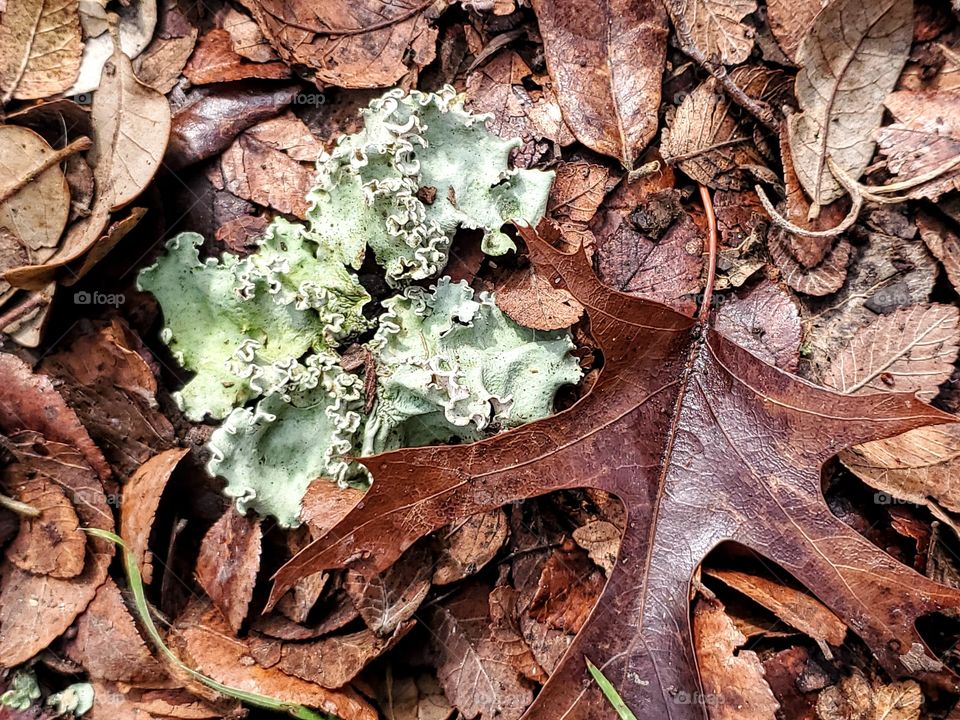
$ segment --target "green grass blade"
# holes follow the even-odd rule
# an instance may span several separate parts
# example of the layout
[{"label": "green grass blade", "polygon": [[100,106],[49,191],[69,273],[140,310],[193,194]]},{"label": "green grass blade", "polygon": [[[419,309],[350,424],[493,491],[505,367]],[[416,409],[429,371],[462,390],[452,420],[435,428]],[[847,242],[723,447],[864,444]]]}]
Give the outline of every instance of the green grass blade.
[{"label": "green grass blade", "polygon": [[589,658],[585,658],[588,670],[608,701],[618,714],[621,720],[638,720],[630,709],[629,709],[616,689],[612,684],[596,666],[591,662]]}]

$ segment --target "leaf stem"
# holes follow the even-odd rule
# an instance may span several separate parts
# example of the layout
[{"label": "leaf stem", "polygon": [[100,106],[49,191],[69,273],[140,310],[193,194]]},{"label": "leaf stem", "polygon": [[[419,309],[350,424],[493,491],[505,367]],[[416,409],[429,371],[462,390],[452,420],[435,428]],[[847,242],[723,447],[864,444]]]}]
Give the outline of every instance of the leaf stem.
[{"label": "leaf stem", "polygon": [[702,301],[698,315],[700,322],[704,325],[709,319],[715,282],[718,245],[717,219],[709,190],[704,184],[699,183],[699,189],[708,224],[707,275]]}]

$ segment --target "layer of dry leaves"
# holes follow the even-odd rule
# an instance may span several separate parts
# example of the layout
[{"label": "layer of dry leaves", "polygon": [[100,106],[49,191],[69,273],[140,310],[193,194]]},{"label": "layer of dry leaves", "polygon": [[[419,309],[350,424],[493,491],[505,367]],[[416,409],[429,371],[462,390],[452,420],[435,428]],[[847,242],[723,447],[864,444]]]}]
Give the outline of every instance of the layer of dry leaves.
[{"label": "layer of dry leaves", "polygon": [[[0,1],[0,690],[21,665],[33,668],[45,693],[86,680],[95,688],[94,719],[241,717],[250,711],[185,677],[146,640],[113,546],[84,534],[84,526],[116,531],[131,547],[167,643],[184,662],[218,681],[352,720],[613,718],[614,712],[585,672],[586,658],[599,665],[640,720],[910,720],[960,717],[960,624],[960,387],[960,9],[944,0],[327,0]],[[521,252],[492,263],[469,232],[456,239],[449,274],[495,292],[501,310],[532,329],[572,327],[585,380],[558,397],[558,415],[476,444],[400,451],[368,461],[377,481],[367,495],[317,479],[306,496],[302,528],[283,532],[268,518],[238,516],[203,469],[211,425],[187,423],[170,397],[186,378],[157,336],[158,308],[132,282],[172,233],[190,229],[208,237],[206,251],[247,253],[273,217],[303,218],[314,158],[340,134],[358,129],[358,110],[388,87],[434,89],[453,84],[501,136],[522,138],[513,163],[556,171],[545,225],[521,231]],[[53,718],[54,710],[0,708],[0,718]],[[715,290],[705,294],[713,235],[717,245]]]}]

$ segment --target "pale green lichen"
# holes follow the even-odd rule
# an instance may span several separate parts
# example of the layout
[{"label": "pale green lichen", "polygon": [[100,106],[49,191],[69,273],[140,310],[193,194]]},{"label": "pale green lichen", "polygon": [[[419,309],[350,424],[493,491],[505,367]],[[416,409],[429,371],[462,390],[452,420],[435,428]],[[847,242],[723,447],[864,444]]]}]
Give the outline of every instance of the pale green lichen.
[{"label": "pale green lichen", "polygon": [[364,111],[364,131],[339,138],[334,149],[319,159],[317,186],[309,193],[308,225],[274,220],[250,257],[200,260],[201,236],[187,232],[173,239],[156,265],[141,272],[138,285],[158,297],[164,317],[163,337],[182,366],[197,373],[176,396],[189,419],[226,418],[211,438],[209,472],[227,478],[226,494],[235,499],[238,510],[275,516],[282,526],[297,525],[304,492],[311,481],[322,476],[342,484],[365,484],[369,479],[364,468],[347,457],[401,447],[453,440],[470,440],[550,414],[556,389],[581,377],[568,332],[543,333],[521,327],[499,312],[491,296],[441,278],[431,290],[413,286],[387,301],[369,348],[375,358],[378,377],[371,415],[364,415],[363,382],[341,368],[337,347],[371,326],[361,312],[370,298],[356,277],[369,245],[393,288],[438,275],[446,263],[453,236],[460,227],[484,231],[483,251],[499,255],[515,247],[500,228],[514,218],[534,225],[543,214],[553,173],[510,168],[509,153],[520,141],[501,140],[484,129],[486,117],[468,113],[451,87],[436,94],[391,90]]},{"label": "pale green lichen", "polygon": [[189,419],[200,420],[207,414],[219,420],[227,415],[235,406],[258,395],[274,393],[281,369],[294,363],[309,349],[328,350],[343,338],[366,327],[361,308],[371,299],[353,275],[304,234],[302,226],[277,219],[268,229],[255,254],[242,260],[231,254],[200,261],[198,250],[204,239],[196,233],[182,233],[168,242],[165,255],[139,275],[137,286],[154,294],[162,307],[165,325],[160,337],[169,345],[179,364],[197,374],[174,397]]},{"label": "pale green lichen", "polygon": [[465,111],[462,98],[449,85],[437,93],[390,91],[363,110],[364,130],[339,138],[334,149],[318,160],[318,184],[308,195],[311,205],[308,216],[312,233],[340,251],[344,263],[358,269],[369,245],[392,287],[436,276],[446,264],[453,235],[459,227],[484,230],[483,251],[495,256],[516,248],[500,228],[515,218],[534,225],[543,215],[554,173],[510,168],[509,154],[521,141],[501,139],[485,129],[486,116]]},{"label": "pale green lichen", "polygon": [[371,346],[377,359],[377,401],[364,429],[363,456],[401,447],[418,446],[457,439],[467,441],[479,440],[488,430],[510,428],[551,414],[555,393],[563,385],[579,382],[581,372],[577,361],[569,352],[574,346],[568,332],[541,332],[520,326],[498,310],[490,293],[475,293],[465,282],[453,283],[445,277],[429,292],[419,287],[409,287],[402,294],[384,302],[385,312]]},{"label": "pale green lichen", "polygon": [[0,697],[0,705],[18,711],[26,711],[42,696],[35,673],[30,669],[19,669],[13,673],[7,689]]},{"label": "pale green lichen", "polygon": [[48,697],[46,703],[47,707],[51,708],[58,716],[69,715],[76,717],[80,717],[92,709],[95,698],[95,693],[93,685],[87,682],[71,684],[63,690]]}]

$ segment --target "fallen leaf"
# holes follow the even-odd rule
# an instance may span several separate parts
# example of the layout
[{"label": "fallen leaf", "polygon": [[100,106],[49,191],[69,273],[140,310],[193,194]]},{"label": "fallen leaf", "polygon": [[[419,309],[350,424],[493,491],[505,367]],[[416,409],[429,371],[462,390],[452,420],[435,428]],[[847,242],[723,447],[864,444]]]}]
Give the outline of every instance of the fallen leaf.
[{"label": "fallen leaf", "polygon": [[0,18],[0,105],[6,105],[11,98],[24,99],[42,98],[65,91],[72,85],[79,71],[82,46],[78,5],[73,2],[57,2],[53,0],[20,0],[9,4]]},{"label": "fallen leaf", "polygon": [[524,677],[538,683],[545,683],[548,677],[535,658],[531,649],[524,639],[520,628],[519,615],[519,592],[510,586],[498,585],[489,594],[489,606],[491,622],[491,637],[512,666]]},{"label": "fallen leaf", "polygon": [[704,693],[699,697],[681,689],[675,696],[673,701],[678,704],[695,704],[708,707],[710,720],[775,720],[779,705],[764,677],[763,666],[755,652],[741,649],[746,639],[736,628],[724,611],[724,607],[719,601],[699,599],[693,611],[693,637]]},{"label": "fallen leaf", "polygon": [[960,288],[960,235],[944,221],[930,213],[921,211],[916,216],[917,224],[921,237],[929,250],[942,264],[951,283],[955,289]]},{"label": "fallen leaf", "polygon": [[146,646],[115,582],[109,578],[99,588],[93,600],[77,621],[75,636],[65,645],[64,652],[71,660],[80,664],[93,679],[140,684],[160,683],[167,675]]},{"label": "fallen leaf", "polygon": [[284,2],[277,0],[245,0],[244,5],[250,10],[261,29],[285,62],[305,66],[311,70],[319,86],[330,85],[346,88],[388,87],[393,85],[412,69],[424,67],[435,59],[437,31],[431,27],[428,11],[434,3],[421,0],[398,0],[386,6],[378,0],[333,0],[320,6],[307,0]]},{"label": "fallen leaf", "polygon": [[497,307],[519,324],[533,329],[548,331],[566,328],[576,323],[583,313],[583,306],[564,290],[555,288],[546,280],[535,273],[531,266],[511,271],[497,286],[495,297]]},{"label": "fallen leaf", "polygon": [[633,169],[638,155],[656,134],[667,39],[667,14],[660,3],[637,3],[626,0],[533,0],[533,5],[543,39],[546,63],[567,125],[579,141],[596,152],[619,159],[628,170]]},{"label": "fallen leaf", "polygon": [[[83,572],[75,577],[62,579],[47,575],[35,575],[5,561],[0,582],[0,666],[8,668],[28,661],[62,634],[87,607],[106,578],[114,550],[111,542],[97,538],[88,538],[88,552]],[[61,486],[76,509],[81,526],[113,531],[113,518],[100,481],[82,453],[70,445],[52,440],[35,431],[29,430],[8,435],[4,445],[26,472]]]},{"label": "fallen leaf", "polygon": [[553,552],[544,564],[537,589],[526,611],[532,617],[566,633],[575,634],[583,627],[604,584],[604,576],[583,551],[569,541]]},{"label": "fallen leaf", "polygon": [[[960,100],[955,93],[942,92],[932,93],[899,90],[888,95],[884,103],[896,122],[877,130],[877,143],[880,153],[885,157],[888,169],[901,180],[909,180],[934,171],[960,154],[960,122],[956,120],[960,107]],[[960,169],[954,168],[929,181],[909,190],[907,196],[913,198],[926,198],[936,201],[945,193],[960,189]]]},{"label": "fallen leaf", "polygon": [[250,16],[237,10],[231,6],[225,6],[220,19],[221,25],[230,35],[234,52],[254,62],[266,63],[276,60],[278,56],[272,48],[256,23]]},{"label": "fallen leaf", "polygon": [[783,717],[793,720],[821,720],[817,717],[815,708],[817,697],[813,691],[820,690],[832,681],[810,656],[810,651],[804,646],[793,646],[767,657],[763,662],[766,680],[780,704]]},{"label": "fallen leaf", "polygon": [[[890,557],[830,512],[821,493],[822,465],[847,446],[954,419],[907,394],[845,396],[804,383],[760,361],[713,330],[662,305],[609,291],[596,279],[583,253],[563,255],[529,228],[520,228],[531,256],[542,273],[586,304],[605,364],[590,392],[569,410],[477,443],[399,450],[364,460],[376,479],[364,499],[337,527],[286,565],[276,575],[275,597],[302,575],[345,566],[369,575],[383,570],[419,538],[472,513],[561,489],[595,487],[622,499],[628,516],[618,562],[589,618],[528,713],[528,719],[586,715],[604,701],[597,688],[584,689],[584,655],[601,667],[639,718],[654,720],[676,712],[671,701],[677,692],[698,693],[702,688],[692,657],[688,600],[692,577],[704,555],[723,541],[735,541],[776,562],[854,629],[892,675],[908,674],[953,688],[957,681],[927,651],[913,624],[918,616],[960,604],[960,592],[933,583]],[[702,706],[688,706],[685,717],[705,717]],[[461,661],[465,650],[455,645],[445,652]],[[454,702],[467,714],[473,714],[474,702]]]},{"label": "fallen leaf", "polygon": [[145,584],[149,585],[152,581],[152,555],[149,550],[149,541],[155,517],[163,491],[173,472],[179,463],[188,452],[187,449],[174,448],[160,453],[143,464],[129,479],[124,486],[120,517],[120,533],[137,562]]},{"label": "fallen leaf", "polygon": [[817,703],[817,711],[819,720],[919,720],[924,698],[920,688],[913,680],[886,684],[878,679],[867,680],[858,668],[854,668],[853,673],[835,686],[825,689],[820,693]]},{"label": "fallen leaf", "polygon": [[350,487],[342,488],[326,479],[322,478],[312,481],[304,495],[300,516],[301,521],[308,526],[313,534],[318,537],[324,534],[336,525],[364,497],[364,492],[358,489]]},{"label": "fallen leaf", "polygon": [[771,30],[784,54],[793,62],[797,63],[797,52],[802,41],[809,31],[816,16],[825,4],[827,0],[767,0],[767,16]]},{"label": "fallen leaf", "polygon": [[341,629],[359,617],[358,612],[347,594],[341,590],[333,593],[328,598],[322,599],[317,614],[321,618],[316,624],[308,625],[299,624],[278,613],[257,616],[251,620],[251,629],[266,636],[282,640],[295,641],[311,640],[331,633]]},{"label": "fallen leaf", "polygon": [[95,445],[75,412],[66,404],[50,379],[45,375],[33,373],[25,363],[15,356],[7,353],[0,353],[0,374],[5,380],[0,386],[0,432],[9,435],[24,430],[33,430],[52,440],[73,446],[81,453],[85,462],[94,469],[101,480],[109,479],[111,471],[99,448]]},{"label": "fallen leaf", "polygon": [[496,556],[508,537],[509,529],[507,518],[500,508],[468,517],[461,523],[448,529],[447,533],[441,533],[439,540],[439,553],[433,568],[432,583],[439,585],[448,584],[475,574]]},{"label": "fallen leaf", "polygon": [[804,591],[773,580],[761,574],[725,569],[708,569],[704,572],[747,596],[771,612],[787,624],[814,639],[838,647],[843,644],[847,630],[846,625],[841,621],[825,606]]},{"label": "fallen leaf", "polygon": [[[677,110],[673,123],[662,131],[661,151],[665,160],[678,166],[693,179],[714,189],[737,190],[752,186],[757,176],[768,179],[773,176],[754,141],[752,124],[743,121],[715,78],[710,78],[685,97]],[[744,66],[733,70],[729,76],[750,98],[771,103],[784,95],[789,79],[783,72],[758,66]]]},{"label": "fallen leaf", "polygon": [[283,152],[293,159],[302,162],[315,163],[323,150],[323,145],[314,136],[304,122],[293,113],[288,111],[277,117],[260,122],[247,130],[245,134],[274,149]]},{"label": "fallen leaf", "polygon": [[175,442],[173,427],[160,410],[156,401],[157,383],[152,370],[138,351],[138,339],[122,321],[115,320],[93,333],[85,332],[75,337],[61,350],[46,357],[40,365],[40,371],[58,381],[60,393],[74,409],[118,477],[127,478],[154,455],[173,446]]},{"label": "fallen leaf", "polygon": [[284,702],[295,703],[318,709],[346,720],[378,720],[374,709],[352,689],[328,690],[316,684],[287,675],[278,668],[263,668],[254,662],[248,642],[233,637],[229,627],[214,608],[194,600],[176,621],[169,644],[189,666],[229,686],[269,696]]},{"label": "fallen leaf", "polygon": [[222,516],[209,530],[201,543],[196,566],[197,581],[227,621],[234,633],[238,633],[246,616],[253,595],[256,577],[260,566],[262,531],[259,520],[242,516],[232,507],[228,507]]},{"label": "fallen leaf", "polygon": [[518,720],[533,699],[532,686],[504,656],[500,644],[490,637],[488,591],[482,584],[474,583],[462,588],[451,598],[435,606],[429,616],[432,646],[437,658],[436,663],[438,677],[447,697],[467,720],[480,716],[501,718],[505,720]]},{"label": "fallen leaf", "polygon": [[692,42],[706,57],[713,58],[725,65],[736,65],[745,61],[749,56],[754,44],[754,29],[743,22],[746,16],[756,11],[757,7],[755,0],[689,0],[679,5],[689,28]]},{"label": "fallen leaf", "polygon": [[617,526],[607,521],[597,520],[575,529],[572,534],[574,541],[588,552],[590,559],[605,571],[608,576],[612,573],[618,556],[622,532]]},{"label": "fallen leaf", "polygon": [[131,687],[123,683],[93,680],[94,694],[94,703],[91,713],[93,719],[110,718],[134,718],[138,720],[166,720],[170,719],[183,720],[218,720],[225,716],[223,709],[210,705],[183,689],[148,689]]},{"label": "fallen leaf", "polygon": [[146,50],[133,61],[133,68],[140,82],[165,95],[175,86],[182,76],[182,72],[194,50],[198,33],[196,28],[190,27],[185,34],[168,37],[156,36]]},{"label": "fallen leaf", "polygon": [[393,634],[401,624],[412,618],[430,591],[433,566],[431,553],[424,549],[414,547],[384,573],[368,578],[349,570],[343,585],[367,626],[378,636],[387,636]]},{"label": "fallen leaf", "polygon": [[585,161],[560,162],[555,168],[556,175],[548,199],[547,214],[563,229],[569,231],[575,228],[585,229],[593,218],[611,187],[611,174],[605,166]]},{"label": "fallen leaf", "polygon": [[240,133],[257,123],[280,114],[293,100],[300,89],[296,86],[267,87],[247,86],[235,87],[229,86],[196,96],[173,115],[169,144],[164,161],[175,171],[218,154],[228,147]]},{"label": "fallen leaf", "polygon": [[389,665],[383,676],[374,678],[374,684],[377,700],[381,710],[389,720],[449,720],[455,711],[448,701],[436,679],[431,673],[423,672],[413,676],[395,676],[396,668]]},{"label": "fallen leaf", "polygon": [[926,304],[907,307],[879,317],[852,337],[844,350],[834,357],[830,370],[823,377],[824,383],[846,394],[855,394],[862,391],[915,393],[928,402],[937,394],[937,386],[950,377],[960,344],[960,311],[952,305]]},{"label": "fallen leaf", "polygon": [[189,61],[183,69],[183,74],[195,85],[236,81],[253,78],[260,79],[284,79],[290,77],[290,68],[282,62],[251,62],[235,51],[233,39],[226,29],[214,28],[201,37]]},{"label": "fallen leaf", "polygon": [[86,534],[81,530],[75,509],[61,486],[38,476],[32,476],[19,472],[15,465],[5,482],[16,499],[33,507],[41,513],[35,518],[21,517],[18,534],[6,550],[7,559],[22,570],[38,575],[48,575],[61,579],[74,577],[80,574],[84,566],[86,545]]},{"label": "fallen leaf", "polygon": [[13,313],[16,317],[2,328],[2,332],[7,333],[14,342],[25,348],[35,348],[40,345],[51,310],[53,298],[56,287],[54,283],[50,283],[35,291],[27,293],[22,302],[18,303],[10,303],[16,306],[7,312]]},{"label": "fallen leaf", "polygon": [[799,306],[791,294],[779,285],[768,280],[764,280],[745,292],[727,297],[717,308],[714,326],[718,332],[764,361],[790,372],[794,372],[798,364],[802,334]]},{"label": "fallen leaf", "polygon": [[[820,12],[798,50],[797,59],[800,67],[795,89],[801,112],[790,116],[788,123],[789,139],[795,169],[802,185],[817,207],[826,205],[846,194],[828,166],[827,159],[832,158],[842,170],[856,180],[861,176],[873,156],[875,145],[873,133],[881,122],[884,100],[893,89],[910,52],[913,24],[913,0],[880,0],[866,4],[858,0],[836,0]],[[838,36],[837,27],[845,30]]]},{"label": "fallen leaf", "polygon": [[795,259],[788,248],[786,234],[778,228],[771,230],[768,239],[768,250],[772,260],[782,275],[783,280],[793,289],[803,294],[819,297],[830,295],[842,287],[847,276],[847,269],[851,253],[851,246],[848,240],[842,237],[827,253],[821,262],[812,268],[805,267]]}]

